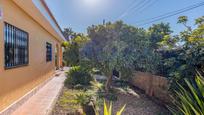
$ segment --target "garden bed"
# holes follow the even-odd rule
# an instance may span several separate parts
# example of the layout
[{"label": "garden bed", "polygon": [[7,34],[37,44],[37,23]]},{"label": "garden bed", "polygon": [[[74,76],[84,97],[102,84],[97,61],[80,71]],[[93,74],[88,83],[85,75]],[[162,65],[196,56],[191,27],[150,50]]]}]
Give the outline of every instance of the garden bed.
[{"label": "garden bed", "polygon": [[74,100],[74,96],[77,94],[81,93],[82,91],[79,90],[69,89],[65,87],[64,87],[60,95],[52,112],[52,115],[77,115],[75,114],[80,113],[81,107],[80,105],[76,104],[76,101]]},{"label": "garden bed", "polygon": [[[167,109],[163,107],[159,105],[158,105],[147,97],[144,93],[139,90],[135,89],[133,90],[136,92],[132,93],[128,93],[124,90],[117,90],[114,94],[116,97],[113,102],[113,111],[114,115],[125,103],[126,105],[126,107],[123,113],[123,115],[168,115],[170,114]],[[76,104],[76,101],[74,100],[74,96],[83,92],[82,90],[69,89],[65,87],[64,87],[62,92],[61,93],[59,98],[52,113],[52,115],[80,115],[80,114],[82,111],[82,109],[80,105]],[[103,104],[100,104],[99,109],[100,107],[100,112],[99,110],[100,115],[102,115],[103,111]],[[132,89],[131,92],[133,91]]]}]

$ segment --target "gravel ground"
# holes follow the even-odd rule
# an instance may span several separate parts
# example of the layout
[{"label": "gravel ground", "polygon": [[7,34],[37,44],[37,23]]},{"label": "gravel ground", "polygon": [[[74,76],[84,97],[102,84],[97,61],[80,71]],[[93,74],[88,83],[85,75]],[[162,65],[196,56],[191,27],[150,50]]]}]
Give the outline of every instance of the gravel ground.
[{"label": "gravel ground", "polygon": [[116,111],[120,109],[125,103],[126,105],[126,107],[123,113],[123,115],[170,115],[170,113],[163,107],[158,105],[152,101],[147,97],[145,96],[147,95],[141,94],[137,94],[140,96],[139,98],[131,95],[125,94],[118,94],[118,98],[117,101],[113,102],[113,109],[115,114],[116,112]]}]

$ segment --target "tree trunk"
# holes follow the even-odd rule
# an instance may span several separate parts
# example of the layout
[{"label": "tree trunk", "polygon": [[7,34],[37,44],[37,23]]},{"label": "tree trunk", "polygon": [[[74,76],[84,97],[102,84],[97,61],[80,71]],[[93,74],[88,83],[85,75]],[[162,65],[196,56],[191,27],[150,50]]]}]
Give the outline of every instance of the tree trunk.
[{"label": "tree trunk", "polygon": [[113,74],[109,75],[105,85],[105,89],[107,93],[109,92],[112,82],[112,75]]}]

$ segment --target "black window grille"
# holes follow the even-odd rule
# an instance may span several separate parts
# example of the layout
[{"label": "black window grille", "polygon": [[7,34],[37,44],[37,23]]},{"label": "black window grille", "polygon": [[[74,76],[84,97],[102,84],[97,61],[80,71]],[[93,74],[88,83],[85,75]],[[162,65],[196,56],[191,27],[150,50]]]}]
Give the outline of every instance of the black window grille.
[{"label": "black window grille", "polygon": [[46,45],[46,60],[47,62],[52,61],[52,44],[51,44],[47,42]]},{"label": "black window grille", "polygon": [[5,68],[11,68],[21,66],[27,65],[29,63],[28,54],[28,43],[29,37],[28,33],[14,26],[7,23],[5,23],[4,30],[4,38],[5,56]]}]

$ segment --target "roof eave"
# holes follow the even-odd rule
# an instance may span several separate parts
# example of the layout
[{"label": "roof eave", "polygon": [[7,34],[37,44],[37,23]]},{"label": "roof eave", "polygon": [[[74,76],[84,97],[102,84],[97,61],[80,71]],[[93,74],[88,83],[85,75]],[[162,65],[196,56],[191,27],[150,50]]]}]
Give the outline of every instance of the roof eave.
[{"label": "roof eave", "polygon": [[39,24],[47,31],[52,35],[59,41],[62,42],[66,40],[63,35],[62,32],[62,31],[56,20],[52,14],[44,0],[13,0],[13,2],[14,2],[22,9],[32,18]]}]

